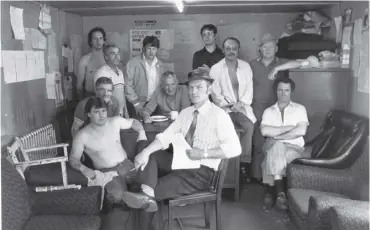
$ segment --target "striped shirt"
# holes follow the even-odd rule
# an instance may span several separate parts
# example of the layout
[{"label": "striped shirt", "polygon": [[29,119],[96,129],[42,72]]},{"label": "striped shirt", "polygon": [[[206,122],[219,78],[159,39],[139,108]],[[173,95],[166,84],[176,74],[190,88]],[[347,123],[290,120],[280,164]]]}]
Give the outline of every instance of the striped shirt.
[{"label": "striped shirt", "polygon": [[[241,145],[233,124],[228,114],[223,110],[209,101],[208,101],[198,109],[199,113],[197,117],[196,130],[195,128],[193,139],[194,137],[193,148],[206,149],[221,148],[227,158],[235,157],[241,155]],[[175,134],[180,133],[185,137],[191,125],[193,118],[193,114],[196,109],[194,106],[190,106],[181,111],[176,119],[164,132],[157,135],[156,138],[161,142],[163,149],[167,149],[175,136]],[[201,164],[217,171],[221,159],[201,159]]]},{"label": "striped shirt", "polygon": [[224,54],[222,50],[217,46],[216,45],[216,49],[211,53],[209,53],[205,47],[202,49],[194,53],[193,58],[193,62],[192,66],[193,70],[196,69],[204,64],[208,66],[210,68],[224,58]]}]

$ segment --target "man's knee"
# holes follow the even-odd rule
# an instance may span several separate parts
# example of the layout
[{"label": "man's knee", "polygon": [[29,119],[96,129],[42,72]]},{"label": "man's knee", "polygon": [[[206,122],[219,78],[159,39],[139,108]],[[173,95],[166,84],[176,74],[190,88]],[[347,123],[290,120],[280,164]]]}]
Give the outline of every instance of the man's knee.
[{"label": "man's knee", "polygon": [[285,146],[283,142],[276,140],[272,138],[267,138],[264,144],[263,148],[263,152],[266,154],[270,154],[270,153],[274,154],[276,152],[285,152]]}]

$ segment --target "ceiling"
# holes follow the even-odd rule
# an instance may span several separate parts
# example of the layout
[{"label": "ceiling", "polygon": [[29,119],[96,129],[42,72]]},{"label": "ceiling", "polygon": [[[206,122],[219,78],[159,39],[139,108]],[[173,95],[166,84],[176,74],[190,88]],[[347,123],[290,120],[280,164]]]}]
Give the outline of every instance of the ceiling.
[{"label": "ceiling", "polygon": [[[185,0],[184,2],[185,8],[183,13],[188,14],[206,14],[241,13],[273,13],[296,12],[302,12],[312,10],[318,10],[332,6],[338,3],[334,1],[249,1],[212,1],[190,0]],[[142,15],[165,14],[177,14],[178,12],[173,2],[169,1],[124,1],[119,1],[35,1],[37,2],[57,8],[68,13],[72,13],[82,16],[94,16],[117,15]]]}]

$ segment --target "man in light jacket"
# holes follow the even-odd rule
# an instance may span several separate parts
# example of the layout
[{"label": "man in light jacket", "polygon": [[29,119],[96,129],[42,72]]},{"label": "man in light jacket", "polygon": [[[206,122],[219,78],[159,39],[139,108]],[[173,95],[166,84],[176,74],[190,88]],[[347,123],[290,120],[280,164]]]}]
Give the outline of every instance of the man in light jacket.
[{"label": "man in light jacket", "polygon": [[213,66],[210,71],[210,76],[215,80],[212,87],[212,98],[215,104],[219,106],[228,112],[234,124],[239,126],[243,129],[243,133],[241,137],[242,152],[241,157],[241,171],[246,180],[247,178],[248,167],[251,162],[252,156],[251,152],[253,131],[256,118],[253,112],[251,105],[253,97],[253,74],[250,65],[246,62],[237,58],[239,53],[240,45],[239,40],[233,37],[229,37],[224,40],[223,45],[223,49],[226,57]]},{"label": "man in light jacket", "polygon": [[146,36],[143,41],[143,53],[129,60],[126,66],[125,73],[125,93],[126,97],[129,102],[128,108],[130,117],[137,117],[138,114],[141,114],[145,105],[149,100],[153,93],[159,85],[161,76],[164,72],[163,63],[157,59],[156,54],[160,46],[160,42],[158,38],[154,36]]}]

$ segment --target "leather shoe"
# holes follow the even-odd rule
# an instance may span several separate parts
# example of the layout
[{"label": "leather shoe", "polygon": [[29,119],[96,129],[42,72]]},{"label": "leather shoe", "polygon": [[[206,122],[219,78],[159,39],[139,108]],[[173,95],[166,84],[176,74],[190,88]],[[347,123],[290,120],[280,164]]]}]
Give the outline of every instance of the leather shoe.
[{"label": "leather shoe", "polygon": [[263,208],[266,209],[271,209],[273,207],[274,201],[273,195],[269,193],[265,193],[264,197],[264,201]]},{"label": "leather shoe", "polygon": [[284,192],[280,192],[277,196],[276,203],[276,207],[281,210],[286,210],[288,209],[287,205],[287,201],[286,196]]},{"label": "leather shoe", "polygon": [[153,198],[142,192],[137,193],[129,192],[125,192],[123,200],[129,207],[137,209],[143,209],[147,212],[155,212],[158,210],[158,206],[156,201]]}]

